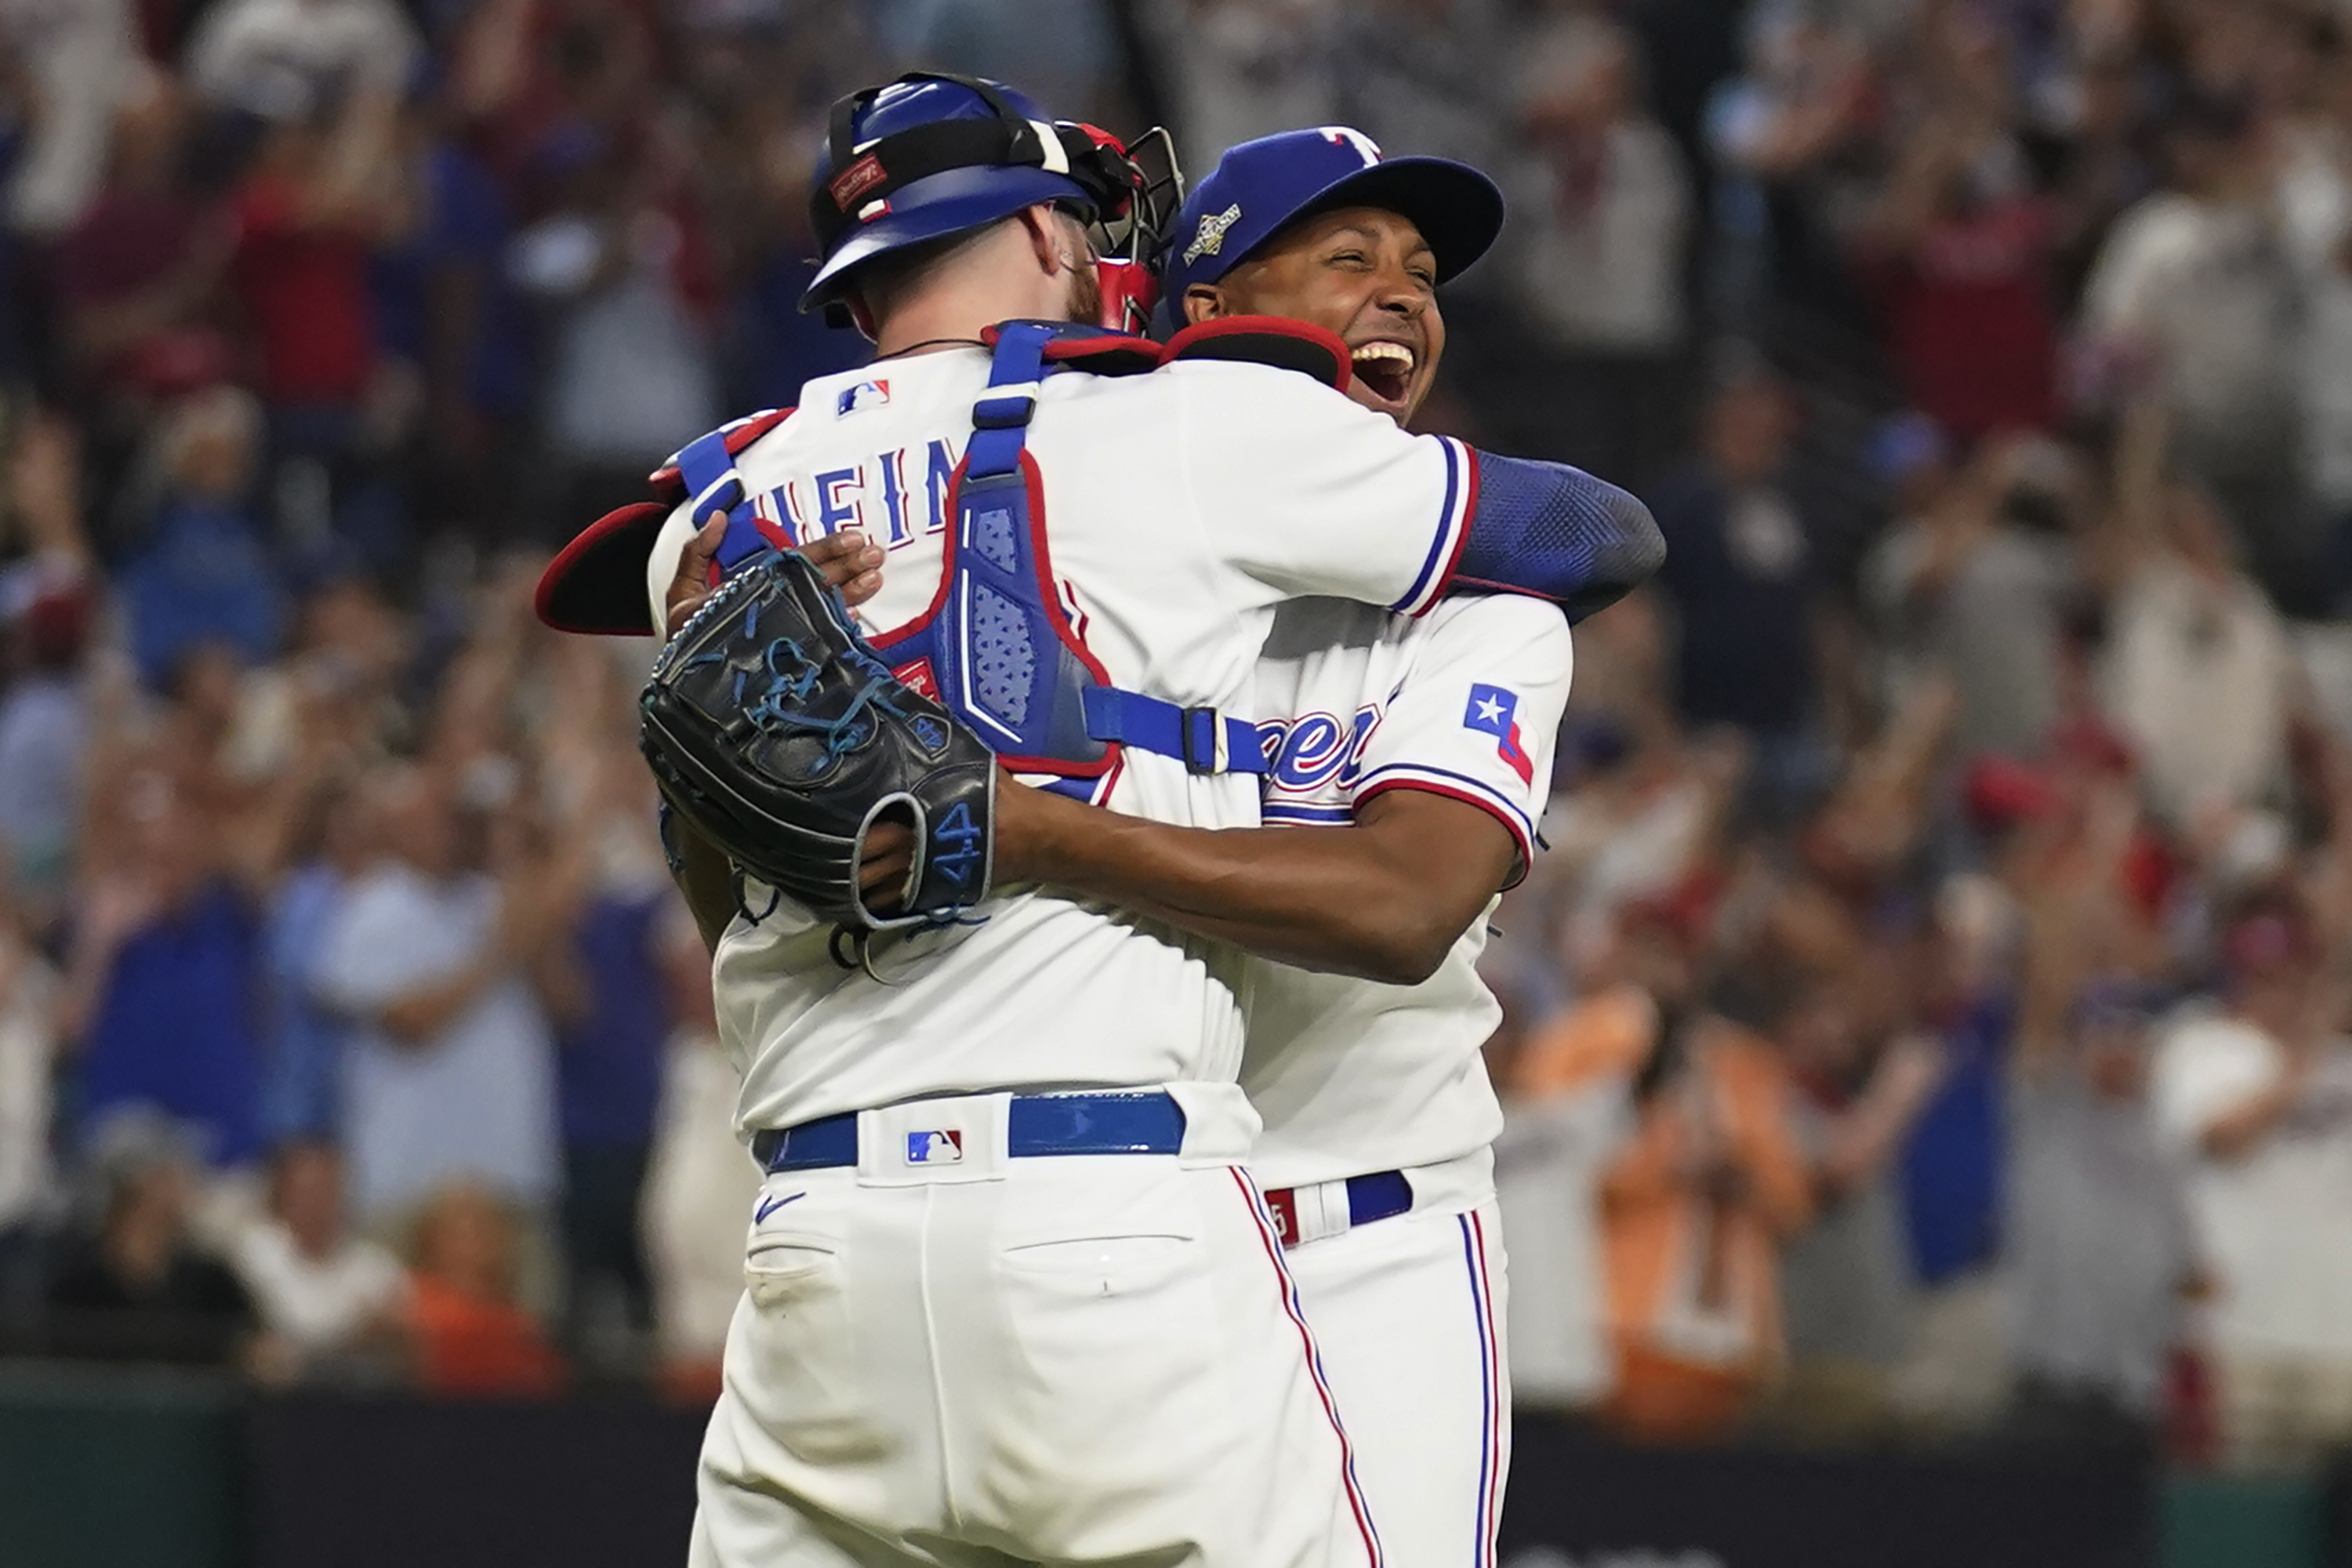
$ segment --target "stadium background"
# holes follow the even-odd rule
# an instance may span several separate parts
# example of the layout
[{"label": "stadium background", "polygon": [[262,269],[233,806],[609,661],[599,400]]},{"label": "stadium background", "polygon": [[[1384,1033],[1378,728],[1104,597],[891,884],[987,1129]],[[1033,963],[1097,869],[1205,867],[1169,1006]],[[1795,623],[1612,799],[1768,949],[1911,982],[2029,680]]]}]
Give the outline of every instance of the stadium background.
[{"label": "stadium background", "polygon": [[1444,300],[1453,340],[1431,427],[1593,468],[1650,500],[1675,552],[1664,583],[1586,626],[1544,865],[1505,907],[1493,954],[1523,1425],[1504,1556],[1537,1566],[2352,1562],[2336,1456],[2352,1428],[2352,639],[2336,618],[2352,579],[2352,24],[2317,0],[0,0],[0,1563],[672,1562],[747,1193],[693,942],[663,883],[626,703],[647,653],[545,635],[527,608],[538,562],[683,439],[856,360],[857,342],[798,314],[808,158],[833,95],[919,63],[993,74],[1117,130],[1165,120],[1195,173],[1246,135],[1328,122],[1490,169],[1513,195],[1505,242]]}]

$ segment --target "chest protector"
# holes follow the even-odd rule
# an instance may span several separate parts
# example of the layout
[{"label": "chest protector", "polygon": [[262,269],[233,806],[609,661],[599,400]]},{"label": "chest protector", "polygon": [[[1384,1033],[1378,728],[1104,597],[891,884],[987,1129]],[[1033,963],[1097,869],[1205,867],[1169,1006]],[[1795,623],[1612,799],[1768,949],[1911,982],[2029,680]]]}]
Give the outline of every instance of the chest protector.
[{"label": "chest protector", "polygon": [[[940,583],[924,613],[875,645],[899,678],[942,703],[1017,772],[1052,775],[1045,787],[1081,799],[1102,799],[1126,746],[1176,759],[1196,774],[1267,772],[1269,739],[1278,742],[1280,730],[1115,687],[1076,631],[1052,570],[1041,471],[1024,445],[1042,379],[1058,367],[1116,374],[1150,371],[1170,353],[1183,356],[1183,336],[1168,348],[1078,325],[1015,321],[997,329],[989,386],[973,408],[973,435],[950,485]],[[760,516],[733,467],[733,456],[782,419],[775,415],[755,416],[698,439],[677,454],[676,468],[698,517],[723,508],[730,522],[716,560],[729,573],[761,552],[788,542],[777,526]],[[1201,337],[1201,357],[1246,357],[1230,323]],[[1297,358],[1296,324],[1280,322],[1274,332],[1289,360]]]}]

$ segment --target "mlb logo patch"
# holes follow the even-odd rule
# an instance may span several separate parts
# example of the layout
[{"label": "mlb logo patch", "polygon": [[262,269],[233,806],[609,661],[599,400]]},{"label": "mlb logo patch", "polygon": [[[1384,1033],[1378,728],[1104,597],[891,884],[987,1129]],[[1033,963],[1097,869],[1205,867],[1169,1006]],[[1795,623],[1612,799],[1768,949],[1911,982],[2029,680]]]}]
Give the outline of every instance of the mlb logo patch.
[{"label": "mlb logo patch", "polygon": [[836,414],[840,416],[887,405],[890,399],[889,382],[886,379],[868,379],[858,383],[844,390],[838,396]]},{"label": "mlb logo patch", "polygon": [[1532,784],[1533,762],[1524,747],[1520,729],[1516,718],[1517,694],[1509,689],[1485,684],[1472,685],[1463,726],[1466,729],[1497,738],[1496,753],[1524,783]]},{"label": "mlb logo patch", "polygon": [[959,1163],[963,1158],[961,1136],[958,1130],[934,1130],[907,1133],[907,1163],[911,1165]]}]

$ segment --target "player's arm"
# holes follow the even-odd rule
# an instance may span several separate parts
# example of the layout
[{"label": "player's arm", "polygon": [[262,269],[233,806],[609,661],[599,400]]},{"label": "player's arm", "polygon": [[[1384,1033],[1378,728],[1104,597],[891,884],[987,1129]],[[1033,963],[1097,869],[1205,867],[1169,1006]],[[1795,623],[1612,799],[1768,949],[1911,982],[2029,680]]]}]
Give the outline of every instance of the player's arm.
[{"label": "player's arm", "polygon": [[1001,880],[1033,879],[1097,898],[1277,961],[1399,984],[1427,979],[1489,900],[1526,868],[1549,783],[1551,751],[1573,670],[1570,634],[1556,609],[1521,598],[1447,604],[1360,759],[1353,826],[1209,830],[1148,823],[1021,787],[999,791],[997,857]]},{"label": "player's arm", "polygon": [[1083,894],[1279,962],[1398,984],[1413,984],[1432,974],[1473,919],[1511,876],[1518,851],[1508,832],[1478,807],[1431,794],[1395,792],[1367,801],[1348,828],[1179,828],[1108,811],[1002,780],[997,806],[997,872],[1000,881],[1034,881]]},{"label": "player's arm", "polygon": [[1630,493],[1572,467],[1497,457],[1448,437],[1412,435],[1305,376],[1245,365],[1200,365],[1175,370],[1200,380],[1181,407],[1181,447],[1171,482],[1188,485],[1205,538],[1262,593],[1276,597],[1338,596],[1418,616],[1452,592],[1511,592],[1552,600],[1575,622],[1621,597],[1657,571],[1665,557],[1664,539],[1647,508]]}]

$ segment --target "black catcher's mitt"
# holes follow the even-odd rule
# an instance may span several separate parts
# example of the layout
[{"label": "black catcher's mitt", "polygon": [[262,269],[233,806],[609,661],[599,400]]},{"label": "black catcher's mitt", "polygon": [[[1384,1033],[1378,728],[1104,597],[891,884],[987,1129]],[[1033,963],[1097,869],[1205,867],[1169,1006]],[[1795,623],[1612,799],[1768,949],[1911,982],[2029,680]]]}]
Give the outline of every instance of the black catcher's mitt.
[{"label": "black catcher's mitt", "polygon": [[[825,920],[854,930],[886,930],[945,921],[987,895],[992,868],[995,762],[987,748],[937,704],[898,680],[854,627],[843,601],[812,564],[792,552],[770,552],[740,569],[677,631],[660,655],[640,700],[640,746],[670,805],[740,868]],[[915,833],[910,898],[887,916],[875,914],[860,894],[858,870],[866,834],[887,814],[898,815]]]}]

